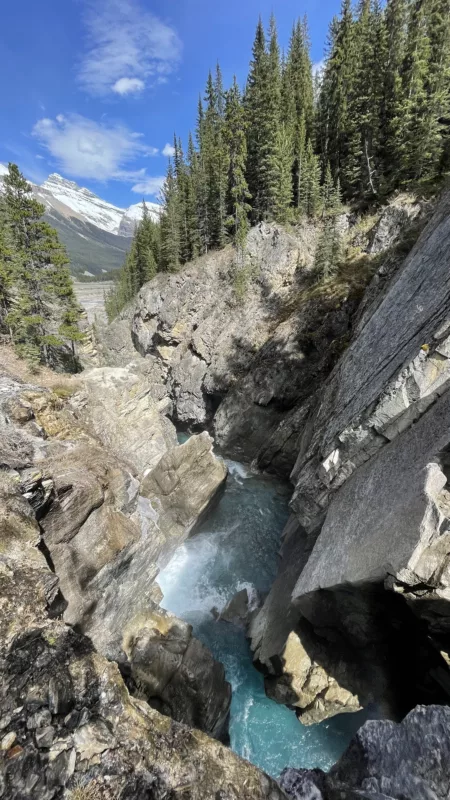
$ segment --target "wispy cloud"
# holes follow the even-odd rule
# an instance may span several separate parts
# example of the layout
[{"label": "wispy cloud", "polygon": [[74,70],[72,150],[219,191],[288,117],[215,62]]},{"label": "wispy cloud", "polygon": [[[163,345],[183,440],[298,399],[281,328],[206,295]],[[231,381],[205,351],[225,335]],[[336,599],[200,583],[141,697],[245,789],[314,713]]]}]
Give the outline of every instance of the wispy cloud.
[{"label": "wispy cloud", "polygon": [[173,157],[175,153],[175,149],[173,145],[172,145],[168,143],[163,147],[162,154],[167,157]]},{"label": "wispy cloud", "polygon": [[165,180],[165,176],[160,176],[156,177],[148,177],[143,180],[132,186],[132,191],[143,196],[158,196],[161,190]]},{"label": "wispy cloud", "polygon": [[79,69],[79,82],[88,93],[97,96],[105,96],[112,92],[123,94],[135,94],[143,89],[146,83],[163,83],[176,67],[181,55],[181,43],[176,31],[156,16],[139,5],[138,0],[86,0],[85,22],[87,29],[87,47]]},{"label": "wispy cloud", "polygon": [[145,83],[141,79],[135,78],[124,78],[126,77],[118,79],[114,85],[113,84],[112,90],[119,95],[136,94],[140,93],[145,87]]},{"label": "wispy cloud", "polygon": [[32,131],[33,135],[49,152],[63,172],[74,177],[106,181],[111,179],[131,182],[146,179],[146,169],[131,169],[132,165],[138,157],[152,156],[159,152],[156,148],[147,146],[142,140],[142,134],[130,131],[127,127],[121,124],[113,124],[99,123],[77,114],[59,115],[55,119],[43,118],[36,123]]}]

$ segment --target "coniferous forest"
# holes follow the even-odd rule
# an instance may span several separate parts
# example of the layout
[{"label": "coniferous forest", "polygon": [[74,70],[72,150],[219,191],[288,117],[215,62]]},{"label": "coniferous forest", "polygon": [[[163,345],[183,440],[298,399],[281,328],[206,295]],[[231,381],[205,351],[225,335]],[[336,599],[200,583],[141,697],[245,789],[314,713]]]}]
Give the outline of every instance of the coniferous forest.
[{"label": "coniferous forest", "polygon": [[324,220],[324,233],[318,254],[325,278],[339,247],[337,228],[334,221],[343,201],[360,210],[383,202],[393,191],[434,183],[448,170],[450,157],[450,0],[388,0],[384,6],[377,0],[360,0],[354,8],[350,0],[342,0],[340,16],[331,21],[323,70],[314,74],[311,61],[307,19],[295,22],[285,56],[278,40],[276,20],[273,15],[266,31],[260,18],[257,26],[246,84],[242,91],[235,78],[230,88],[224,88],[220,65],[208,76],[204,96],[199,98],[195,134],[189,136],[186,148],[175,135],[173,160],[169,164],[162,195],[163,209],[159,226],[145,213],[116,286],[108,299],[108,317],[113,318],[140,287],[158,271],[177,271],[188,261],[232,241],[239,249],[250,226],[264,220],[295,224],[303,218]]},{"label": "coniferous forest", "polygon": [[76,300],[68,266],[69,260],[55,230],[42,219],[45,208],[32,197],[32,189],[15,164],[9,164],[9,169],[4,181],[5,192],[0,203],[0,331],[14,346],[17,353],[28,361],[32,368],[37,368],[39,364],[57,366],[61,359],[70,360],[72,369],[77,366],[73,345],[84,337],[77,326],[82,312]]}]

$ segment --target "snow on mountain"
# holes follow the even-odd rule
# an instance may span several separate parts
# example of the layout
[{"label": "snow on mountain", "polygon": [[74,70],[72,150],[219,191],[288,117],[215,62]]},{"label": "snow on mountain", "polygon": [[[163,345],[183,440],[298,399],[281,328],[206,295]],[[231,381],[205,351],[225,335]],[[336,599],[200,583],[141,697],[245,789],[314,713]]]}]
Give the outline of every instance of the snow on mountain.
[{"label": "snow on mountain", "polygon": [[[48,212],[54,210],[66,217],[72,216],[81,221],[90,223],[101,230],[120,236],[129,237],[133,235],[136,223],[142,218],[142,203],[134,204],[126,209],[115,206],[102,199],[86,188],[80,186],[75,182],[64,178],[57,173],[53,173],[39,186],[31,183],[35,195],[45,206]],[[159,219],[161,208],[157,203],[146,203],[150,216],[155,220]],[[2,179],[7,172],[7,167],[0,163],[0,192],[2,188]]]},{"label": "snow on mountain", "polygon": [[102,229],[111,233],[117,233],[125,210],[104,201],[87,189],[79,186],[76,182],[67,180],[55,173],[50,175],[40,188],[44,193],[48,193],[57,200],[74,211],[80,217]]},{"label": "snow on mountain", "polygon": [[[76,182],[68,180],[54,172],[39,186],[30,182],[34,195],[45,207],[45,217],[57,230],[69,253],[72,273],[82,275],[107,273],[118,268],[122,265],[137,223],[142,217],[142,203],[133,204],[127,209],[117,207],[105,201],[86,188],[80,187]],[[158,221],[162,208],[155,203],[146,203],[150,216]],[[0,163],[0,193],[4,192],[3,179],[8,170],[6,166]]]},{"label": "snow on mountain", "polygon": [[[132,236],[136,225],[142,218],[143,210],[141,202],[130,206],[125,212],[122,218],[118,231],[119,235],[126,236]],[[158,221],[161,213],[161,206],[155,203],[145,202],[150,216],[154,221]]]}]

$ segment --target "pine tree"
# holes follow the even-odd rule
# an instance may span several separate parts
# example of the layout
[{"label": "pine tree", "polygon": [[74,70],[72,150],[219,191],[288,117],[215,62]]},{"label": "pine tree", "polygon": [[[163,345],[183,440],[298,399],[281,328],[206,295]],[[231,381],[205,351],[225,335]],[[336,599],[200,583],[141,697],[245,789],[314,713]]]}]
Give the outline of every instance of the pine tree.
[{"label": "pine tree", "polygon": [[209,72],[205,96],[206,107],[202,129],[201,152],[205,170],[207,193],[208,219],[208,246],[214,248],[222,248],[226,241],[226,190],[228,169],[226,148],[224,142],[224,96],[221,72],[218,64],[217,66],[215,80]]},{"label": "pine tree", "polygon": [[285,161],[287,154],[290,160],[289,169],[292,161],[290,132],[286,126],[282,126],[281,115],[281,69],[280,52],[275,18],[272,13],[270,20],[269,31],[269,49],[267,54],[265,79],[262,85],[263,115],[261,121],[263,133],[263,140],[261,150],[261,160],[259,167],[262,195],[262,208],[263,216],[270,219],[276,219],[278,214],[285,217],[285,198],[283,194],[283,185],[285,178]]},{"label": "pine tree", "polygon": [[180,256],[179,206],[179,199],[174,170],[171,162],[169,162],[166,179],[162,191],[163,209],[160,222],[161,230],[161,267],[162,271],[174,272],[178,271],[181,265]]},{"label": "pine tree", "polygon": [[198,106],[196,136],[198,148],[198,152],[195,158],[191,163],[191,171],[196,202],[196,211],[200,244],[200,254],[207,253],[211,245],[210,238],[210,227],[208,197],[207,165],[206,161],[207,149],[207,140],[205,128],[205,117],[203,105],[201,97],[199,97]]},{"label": "pine tree", "polygon": [[227,224],[232,233],[233,241],[238,250],[242,250],[245,242],[249,227],[248,214],[252,208],[249,204],[250,195],[245,175],[247,153],[246,130],[246,116],[236,78],[234,76],[233,85],[226,95],[225,118],[225,128],[224,132],[225,140],[228,149],[229,163],[227,201],[228,215]]},{"label": "pine tree", "polygon": [[277,221],[284,224],[290,220],[293,197],[292,169],[293,159],[293,151],[291,134],[288,128],[285,124],[280,124],[277,131],[276,148],[274,156],[274,173],[276,178],[276,182],[273,188],[273,218]]},{"label": "pine tree", "polygon": [[159,236],[159,227],[150,217],[146,203],[143,200],[142,207],[142,218],[137,225],[134,237],[133,258],[133,294],[137,293],[142,286],[156,275],[159,257],[159,244],[158,240]]},{"label": "pine tree", "polygon": [[450,131],[450,0],[429,0],[424,4],[427,17],[427,26],[430,43],[429,69],[427,83],[428,102],[426,116],[424,122],[424,145],[420,152],[421,159],[417,167],[418,177],[434,177],[439,170],[443,151],[444,139]]},{"label": "pine tree", "polygon": [[75,342],[83,339],[77,324],[81,313],[74,294],[68,266],[69,260],[55,230],[41,219],[45,208],[31,197],[33,191],[15,164],[9,164],[8,173],[4,180],[7,225],[11,233],[11,241],[16,253],[16,265],[14,277],[15,296],[6,319],[17,351],[35,367],[41,362],[53,365],[62,345],[70,343],[73,350]]},{"label": "pine tree", "polygon": [[265,85],[267,81],[267,65],[266,42],[264,30],[261,17],[257,26],[252,53],[252,57],[244,100],[247,118],[247,148],[248,152],[247,165],[247,180],[252,200],[252,221],[257,222],[263,219],[265,211],[265,189],[260,169],[263,157],[265,130],[262,123],[266,110],[264,106],[266,95]]},{"label": "pine tree", "polygon": [[427,144],[427,127],[429,98],[427,89],[429,74],[430,48],[430,40],[428,34],[426,8],[425,0],[413,0],[408,30],[405,59],[403,69],[403,95],[402,120],[399,133],[400,147],[399,153],[401,166],[400,178],[405,182],[415,179],[421,176],[424,164],[430,156],[429,152],[423,152]]},{"label": "pine tree", "polygon": [[320,167],[319,158],[314,153],[311,141],[310,139],[306,148],[303,173],[300,189],[300,209],[302,213],[312,218],[317,216],[320,206],[321,193],[320,186]]},{"label": "pine tree", "polygon": [[409,0],[388,0],[385,15],[386,47],[386,66],[383,77],[381,113],[380,117],[383,181],[387,191],[392,189],[396,183],[401,160],[401,141],[400,134],[402,123],[402,107],[403,99],[402,70],[405,57]]},{"label": "pine tree", "polygon": [[191,260],[196,258],[203,252],[202,243],[201,208],[201,180],[199,160],[199,156],[195,149],[193,138],[190,132],[188,141],[187,164],[186,199],[186,221],[189,239],[189,257]]},{"label": "pine tree", "polygon": [[18,256],[13,244],[11,231],[8,226],[5,203],[0,200],[0,330],[11,334],[11,329],[6,325],[6,320],[11,308],[14,297],[14,282],[18,267]]},{"label": "pine tree", "polygon": [[334,19],[330,27],[329,42],[329,52],[321,92],[320,126],[319,137],[323,164],[329,161],[333,176],[342,180],[344,191],[351,190],[346,181],[345,171],[349,169],[346,161],[349,149],[349,141],[352,135],[355,120],[350,118],[349,100],[352,96],[355,76],[355,33],[351,5],[351,0],[342,0],[340,20]]}]

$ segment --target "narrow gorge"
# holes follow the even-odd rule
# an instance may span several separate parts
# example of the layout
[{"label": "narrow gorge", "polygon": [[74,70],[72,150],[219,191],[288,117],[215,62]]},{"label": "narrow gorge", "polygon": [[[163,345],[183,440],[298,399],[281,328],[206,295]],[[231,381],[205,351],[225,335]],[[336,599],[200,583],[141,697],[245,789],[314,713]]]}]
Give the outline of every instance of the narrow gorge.
[{"label": "narrow gorge", "polygon": [[98,320],[78,350],[84,369],[76,376],[31,378],[3,346],[5,363],[0,380],[0,578],[1,590],[0,797],[10,800],[68,798],[235,800],[435,797],[444,800],[448,792],[450,657],[450,496],[448,487],[450,456],[450,193],[433,202],[400,195],[367,222],[342,212],[338,223],[357,255],[355,264],[318,286],[313,269],[318,227],[308,221],[288,229],[274,223],[256,225],[247,236],[245,302],[236,287],[234,248],[206,254],[175,274],[157,274],[110,326]]}]

